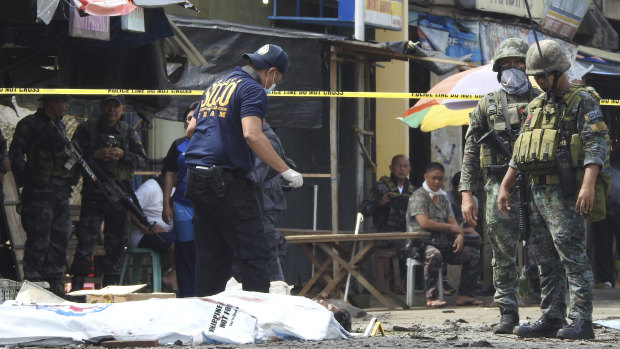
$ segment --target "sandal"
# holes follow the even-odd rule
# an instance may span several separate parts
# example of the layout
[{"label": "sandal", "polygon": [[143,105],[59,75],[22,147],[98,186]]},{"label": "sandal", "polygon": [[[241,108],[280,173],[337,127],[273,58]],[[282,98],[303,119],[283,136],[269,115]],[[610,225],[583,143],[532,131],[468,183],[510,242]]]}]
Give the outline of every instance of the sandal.
[{"label": "sandal", "polygon": [[428,299],[427,302],[427,307],[430,308],[439,308],[443,307],[447,305],[447,302],[444,301],[439,299]]}]

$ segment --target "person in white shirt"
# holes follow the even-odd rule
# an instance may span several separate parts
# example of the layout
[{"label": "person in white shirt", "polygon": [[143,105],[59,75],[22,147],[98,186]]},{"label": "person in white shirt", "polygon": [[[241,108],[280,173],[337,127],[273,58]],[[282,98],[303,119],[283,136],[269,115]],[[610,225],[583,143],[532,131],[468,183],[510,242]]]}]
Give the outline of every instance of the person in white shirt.
[{"label": "person in white shirt", "polygon": [[163,202],[163,194],[160,175],[146,181],[136,190],[135,194],[146,217],[152,224],[151,228],[143,225],[139,221],[133,214],[130,214],[130,219],[133,225],[130,230],[129,241],[131,245],[136,247],[152,249],[161,254],[162,270],[166,271],[162,277],[162,284],[174,292],[178,291],[178,284],[174,267],[174,246],[175,236],[171,233],[173,226],[164,222],[162,218]]}]

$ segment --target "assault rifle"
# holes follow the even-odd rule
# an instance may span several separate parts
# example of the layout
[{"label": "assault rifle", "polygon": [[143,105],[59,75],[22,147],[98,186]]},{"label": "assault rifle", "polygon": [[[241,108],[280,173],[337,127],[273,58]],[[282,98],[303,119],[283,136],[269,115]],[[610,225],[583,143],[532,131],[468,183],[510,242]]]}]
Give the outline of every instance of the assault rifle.
[{"label": "assault rifle", "polygon": [[[140,223],[147,227],[154,233],[153,227],[155,223],[151,223],[144,214],[137,200],[129,188],[125,188],[125,185],[117,179],[103,174],[103,170],[98,170],[99,176],[96,175],[94,171],[84,158],[78,145],[68,139],[63,131],[53,122],[50,122],[58,132],[65,145],[64,151],[67,159],[63,167],[67,170],[71,170],[76,164],[79,164],[88,177],[95,183],[102,192],[108,201],[115,207],[120,204],[124,206],[138,219]],[[95,163],[93,166],[97,166]]]},{"label": "assault rifle", "polygon": [[[520,237],[522,242],[524,261],[522,270],[524,279],[526,277],[529,259],[527,249],[530,236],[530,222],[528,209],[527,176],[525,171],[516,171],[516,187],[519,193],[518,216],[518,226]],[[512,154],[506,146],[500,139],[495,131],[491,130],[486,133],[475,142],[479,144],[483,143],[490,147],[491,149],[509,159],[511,158]],[[490,169],[494,166],[497,168],[505,168],[509,165],[505,164],[505,165],[490,165]]]}]

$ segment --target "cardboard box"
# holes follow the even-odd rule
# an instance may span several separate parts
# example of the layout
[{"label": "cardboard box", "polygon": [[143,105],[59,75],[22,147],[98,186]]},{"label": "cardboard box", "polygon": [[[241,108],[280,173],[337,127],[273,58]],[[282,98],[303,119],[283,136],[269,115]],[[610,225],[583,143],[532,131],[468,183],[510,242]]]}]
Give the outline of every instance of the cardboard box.
[{"label": "cardboard box", "polygon": [[97,290],[81,290],[68,293],[68,295],[75,296],[86,296],[86,303],[117,303],[131,301],[139,301],[154,298],[174,298],[177,296],[173,293],[135,293],[135,291],[144,288],[147,284],[141,284],[139,285],[115,286],[110,286]]}]

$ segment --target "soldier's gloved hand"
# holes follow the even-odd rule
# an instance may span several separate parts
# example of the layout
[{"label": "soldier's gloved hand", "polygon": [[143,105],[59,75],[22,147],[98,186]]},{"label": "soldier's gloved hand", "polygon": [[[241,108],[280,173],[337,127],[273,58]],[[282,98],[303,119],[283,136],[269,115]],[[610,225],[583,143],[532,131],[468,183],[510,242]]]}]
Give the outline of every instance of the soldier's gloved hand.
[{"label": "soldier's gloved hand", "polygon": [[301,174],[291,169],[289,169],[282,173],[282,177],[289,182],[290,186],[294,188],[302,187],[303,183],[303,178]]}]

